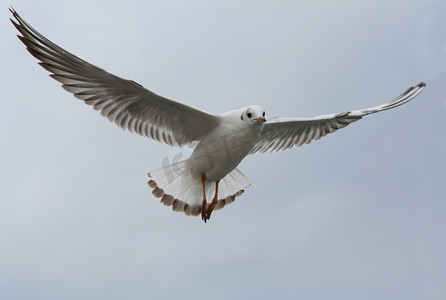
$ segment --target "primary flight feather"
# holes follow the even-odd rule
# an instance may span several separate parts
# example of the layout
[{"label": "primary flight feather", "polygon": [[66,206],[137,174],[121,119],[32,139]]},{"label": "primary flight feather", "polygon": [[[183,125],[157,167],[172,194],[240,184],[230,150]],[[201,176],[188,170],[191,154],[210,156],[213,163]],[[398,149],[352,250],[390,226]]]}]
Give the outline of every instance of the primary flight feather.
[{"label": "primary flight feather", "polygon": [[150,91],[133,81],[120,78],[81,59],[58,46],[43,36],[20,17],[12,7],[10,10],[16,20],[10,20],[20,33],[19,39],[25,44],[28,51],[39,60],[39,64],[51,73],[51,77],[62,83],[62,87],[121,127],[172,146],[185,146],[194,147],[190,158],[149,173],[148,184],[154,196],[160,198],[162,203],[188,215],[200,215],[205,222],[209,219],[213,211],[219,209],[232,202],[250,186],[249,179],[237,167],[247,154],[280,151],[307,144],[352,123],[367,115],[396,107],[408,102],[419,94],[425,86],[423,82],[411,88],[390,102],[372,108],[307,118],[288,118],[266,121],[265,112],[260,106],[250,106],[221,114],[211,114],[163,97]]}]

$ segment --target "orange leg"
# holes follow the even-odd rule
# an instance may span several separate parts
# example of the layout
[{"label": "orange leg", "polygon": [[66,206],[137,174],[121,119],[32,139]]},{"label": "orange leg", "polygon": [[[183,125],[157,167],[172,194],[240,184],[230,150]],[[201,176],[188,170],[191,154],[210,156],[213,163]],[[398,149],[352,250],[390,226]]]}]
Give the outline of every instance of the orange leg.
[{"label": "orange leg", "polygon": [[214,198],[211,203],[207,208],[206,212],[206,216],[204,220],[206,223],[206,220],[209,220],[212,212],[214,209],[218,201],[218,189],[219,181],[221,180],[217,180],[216,183],[216,187],[215,194]]},{"label": "orange leg", "polygon": [[203,195],[203,201],[201,211],[201,216],[203,221],[206,222],[206,209],[207,203],[205,189],[205,185],[206,177],[204,173],[202,173],[201,176],[202,183]]}]

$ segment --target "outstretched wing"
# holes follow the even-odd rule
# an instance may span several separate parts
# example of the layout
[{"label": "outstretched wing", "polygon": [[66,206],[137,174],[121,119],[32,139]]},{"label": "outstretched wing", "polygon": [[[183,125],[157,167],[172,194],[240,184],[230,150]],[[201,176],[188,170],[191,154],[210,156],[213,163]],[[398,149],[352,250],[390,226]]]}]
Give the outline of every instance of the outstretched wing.
[{"label": "outstretched wing", "polygon": [[299,146],[310,143],[313,140],[317,140],[324,136],[337,130],[345,127],[351,123],[360,119],[364,116],[396,107],[409,101],[418,95],[425,86],[423,82],[415,86],[410,88],[404,93],[388,103],[374,107],[366,109],[320,116],[309,118],[291,118],[277,119],[266,123],[262,132],[259,140],[249,154],[259,153],[263,153],[269,150],[272,152],[289,149],[295,146]]},{"label": "outstretched wing", "polygon": [[188,145],[200,139],[218,125],[219,119],[218,117],[160,96],[150,91],[133,81],[120,78],[81,59],[63,49],[50,41],[28,24],[11,8],[10,10],[17,22],[10,20],[22,35],[17,37],[26,45],[28,51],[39,60],[39,64],[51,73],[51,77],[62,83],[62,87],[84,102],[121,127],[164,143],[174,146]]}]

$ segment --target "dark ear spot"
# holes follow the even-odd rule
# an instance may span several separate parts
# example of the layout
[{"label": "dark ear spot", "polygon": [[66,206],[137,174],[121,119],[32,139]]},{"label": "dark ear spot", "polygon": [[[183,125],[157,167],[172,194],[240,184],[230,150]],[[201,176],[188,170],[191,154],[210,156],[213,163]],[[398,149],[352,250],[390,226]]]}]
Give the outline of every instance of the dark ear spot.
[{"label": "dark ear spot", "polygon": [[243,113],[241,116],[241,120],[243,120]]}]

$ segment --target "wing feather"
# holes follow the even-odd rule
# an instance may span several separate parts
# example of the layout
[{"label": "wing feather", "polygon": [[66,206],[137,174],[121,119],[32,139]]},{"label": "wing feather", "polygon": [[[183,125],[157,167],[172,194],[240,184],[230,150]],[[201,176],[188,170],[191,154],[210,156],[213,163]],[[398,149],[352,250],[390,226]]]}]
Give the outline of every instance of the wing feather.
[{"label": "wing feather", "polygon": [[277,119],[266,122],[258,142],[249,153],[249,154],[280,151],[307,144],[339,129],[343,128],[367,115],[394,108],[408,102],[419,94],[426,85],[422,82],[416,86],[409,88],[406,92],[387,103],[370,108],[342,113],[317,116],[312,118],[295,118]]},{"label": "wing feather", "polygon": [[99,111],[104,116],[121,127],[164,143],[174,146],[193,145],[210,131],[218,125],[219,121],[218,117],[158,95],[144,88],[134,81],[120,78],[81,59],[58,46],[42,35],[21,18],[16,11],[11,8],[10,10],[16,20],[10,20],[22,36],[18,36],[30,53],[40,61],[39,65],[51,73],[51,77],[62,84],[63,88],[88,105]]}]

